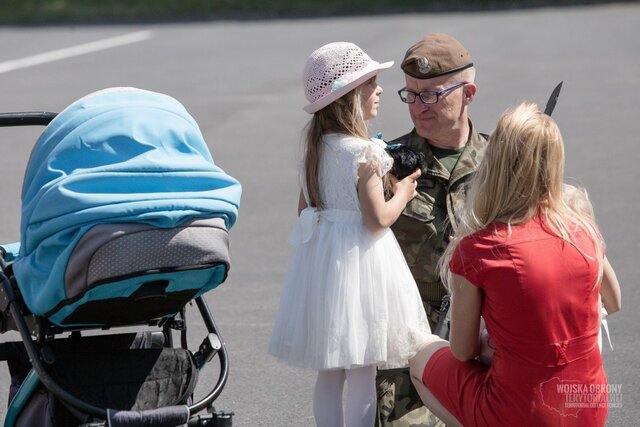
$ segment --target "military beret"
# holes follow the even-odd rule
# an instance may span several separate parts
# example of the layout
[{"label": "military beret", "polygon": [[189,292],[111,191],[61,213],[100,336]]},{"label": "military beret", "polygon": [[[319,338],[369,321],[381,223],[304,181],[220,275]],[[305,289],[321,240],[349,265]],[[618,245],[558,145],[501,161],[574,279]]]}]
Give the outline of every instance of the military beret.
[{"label": "military beret", "polygon": [[402,62],[401,67],[404,73],[418,79],[428,79],[463,70],[473,66],[471,55],[460,42],[451,36],[440,33],[431,33],[418,41],[408,49]]}]

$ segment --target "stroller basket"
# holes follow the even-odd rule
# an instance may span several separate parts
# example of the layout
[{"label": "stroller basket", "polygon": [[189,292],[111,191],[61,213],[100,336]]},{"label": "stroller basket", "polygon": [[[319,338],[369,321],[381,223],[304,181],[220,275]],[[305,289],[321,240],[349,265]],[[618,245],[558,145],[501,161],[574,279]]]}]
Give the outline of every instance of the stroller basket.
[{"label": "stroller basket", "polygon": [[[231,413],[214,411],[213,402],[221,393],[228,376],[227,353],[203,295],[225,281],[230,267],[228,230],[235,222],[240,195],[240,184],[214,164],[197,125],[181,104],[166,95],[130,88],[112,88],[83,97],[58,114],[45,112],[0,114],[0,126],[48,125],[33,149],[24,179],[22,196],[21,243],[3,247],[0,263],[0,333],[13,329],[19,332],[23,343],[0,343],[0,359],[23,359],[31,370],[21,371],[21,384],[8,409],[6,427],[29,425],[29,409],[40,384],[75,420],[68,425],[144,425],[155,426],[192,425],[231,426]],[[185,306],[193,300],[208,331],[196,352],[187,349]],[[220,364],[218,379],[210,392],[195,403],[190,403],[200,368],[217,356]],[[84,330],[107,330],[119,326],[159,328],[152,332],[84,336]],[[172,330],[181,331],[181,348],[173,348]],[[209,415],[195,416],[206,408]]]}]

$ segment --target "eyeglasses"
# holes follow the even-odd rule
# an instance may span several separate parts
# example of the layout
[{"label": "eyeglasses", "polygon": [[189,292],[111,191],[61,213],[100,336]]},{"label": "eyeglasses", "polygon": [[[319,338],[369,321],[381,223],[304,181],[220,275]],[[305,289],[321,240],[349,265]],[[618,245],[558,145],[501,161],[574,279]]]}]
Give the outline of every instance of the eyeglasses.
[{"label": "eyeglasses", "polygon": [[404,88],[398,91],[401,101],[405,103],[411,104],[415,103],[418,96],[423,104],[435,104],[439,101],[440,97],[447,93],[456,89],[463,86],[469,82],[462,82],[447,88],[443,89],[439,91],[424,91],[417,93]]}]

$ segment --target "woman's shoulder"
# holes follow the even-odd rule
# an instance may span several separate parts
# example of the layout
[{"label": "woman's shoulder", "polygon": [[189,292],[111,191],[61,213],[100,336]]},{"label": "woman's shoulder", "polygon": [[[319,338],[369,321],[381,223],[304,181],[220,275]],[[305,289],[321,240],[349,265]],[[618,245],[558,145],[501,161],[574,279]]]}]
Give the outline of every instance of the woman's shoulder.
[{"label": "woman's shoulder", "polygon": [[515,226],[500,222],[493,222],[482,229],[474,232],[462,238],[459,243],[460,250],[467,251],[481,252],[485,250],[494,251],[499,247],[504,246],[508,246],[512,241],[514,234],[519,235],[519,226]]},{"label": "woman's shoulder", "polygon": [[545,226],[544,221],[537,217],[521,223],[508,223],[496,221],[488,225],[484,228],[469,235],[464,237],[460,243],[468,247],[484,247],[509,246],[528,241],[546,239],[556,236],[549,233],[549,228]]},{"label": "woman's shoulder", "polygon": [[468,235],[464,236],[460,242],[461,244],[472,245],[476,242],[483,243],[496,243],[505,238],[508,232],[508,225],[497,222],[495,222],[488,225],[484,228],[476,231]]}]

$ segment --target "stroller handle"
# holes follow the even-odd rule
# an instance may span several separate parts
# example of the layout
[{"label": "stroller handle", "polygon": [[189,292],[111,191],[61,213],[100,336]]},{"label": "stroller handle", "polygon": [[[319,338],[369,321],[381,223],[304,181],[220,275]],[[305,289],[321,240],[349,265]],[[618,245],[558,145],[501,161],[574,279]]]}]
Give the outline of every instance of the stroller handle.
[{"label": "stroller handle", "polygon": [[52,112],[11,112],[9,113],[0,113],[0,127],[20,126],[43,125],[45,126],[49,124],[57,114]]}]

